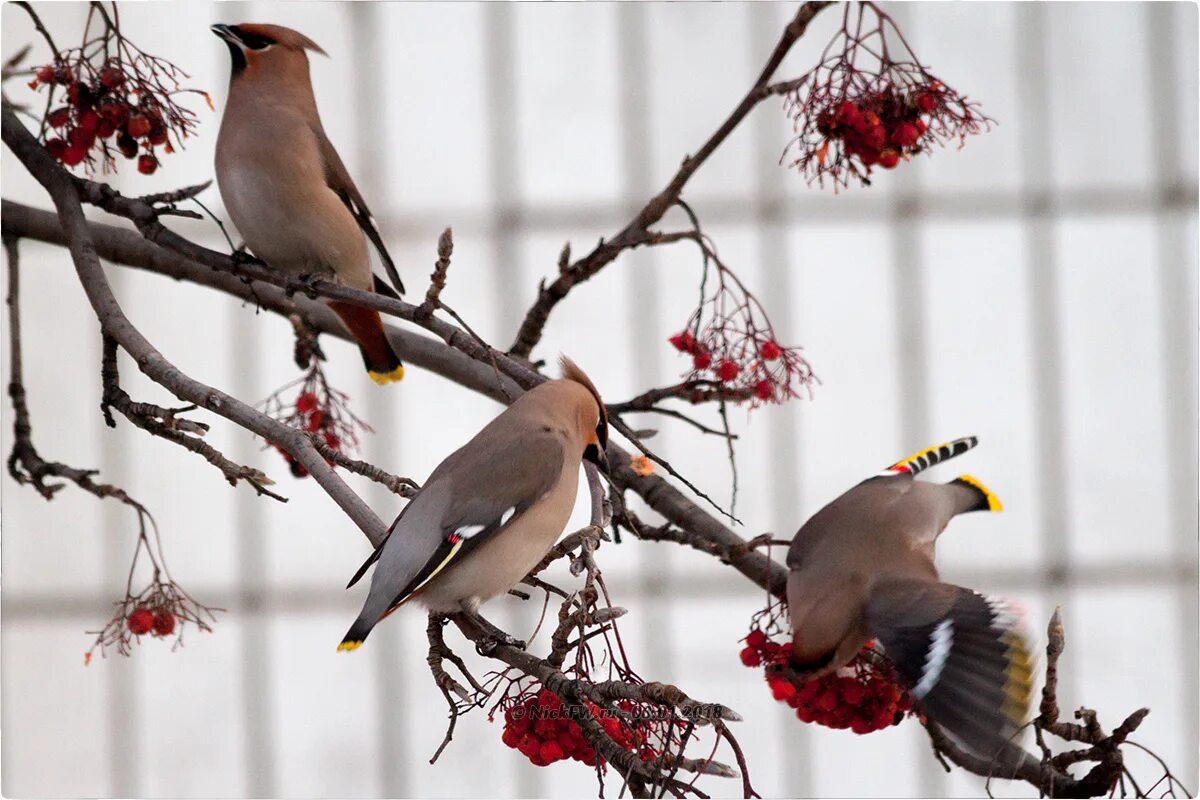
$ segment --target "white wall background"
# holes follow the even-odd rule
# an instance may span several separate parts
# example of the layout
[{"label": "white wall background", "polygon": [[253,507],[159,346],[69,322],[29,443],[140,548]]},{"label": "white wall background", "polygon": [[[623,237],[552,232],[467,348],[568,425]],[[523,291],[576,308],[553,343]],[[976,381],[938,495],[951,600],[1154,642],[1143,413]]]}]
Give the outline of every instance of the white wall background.
[{"label": "white wall background", "polygon": [[[1005,514],[957,520],[939,548],[945,578],[1026,602],[1039,626],[1061,602],[1068,632],[1061,706],[1096,705],[1109,726],[1141,704],[1154,709],[1138,735],[1197,787],[1196,303],[1197,12],[1194,4],[905,4],[894,8],[921,57],[1001,122],[994,132],[835,197],[776,165],[790,129],[776,106],[765,103],[698,175],[686,194],[731,264],[765,297],[788,341],[805,345],[823,383],[812,400],[734,417],[740,429],[744,531],[789,534],[824,502],[881,465],[931,442],[974,432],[983,442],[960,466],[985,479],[1006,502]],[[99,332],[62,250],[23,244],[26,369],[37,444],[44,456],[102,470],[156,513],[177,578],[201,600],[230,609],[212,636],[194,636],[175,654],[157,641],[85,668],[81,656],[121,589],[134,538],[127,510],[66,489],[51,503],[3,478],[3,794],[10,796],[507,796],[592,794],[594,775],[575,764],[536,769],[499,743],[500,727],[471,714],[437,767],[426,764],[442,735],[445,709],[424,668],[424,621],[414,612],[392,618],[352,657],[333,652],[362,595],[340,589],[369,548],[313,483],[291,480],[279,458],[217,420],[211,440],[281,480],[286,506],[229,488],[207,463],[123,424],[109,431],[99,417]],[[442,226],[453,225],[457,243],[447,298],[488,340],[504,346],[565,239],[579,251],[617,229],[727,114],[756,75],[793,4],[173,4],[121,6],[127,35],[185,67],[222,107],[229,60],[210,23],[271,20],[304,30],[332,55],[312,65],[324,123],[374,209],[410,287],[422,289]],[[765,795],[981,795],[979,778],[941,773],[915,723],[864,738],[799,724],[737,660],[738,640],[763,596],[725,566],[673,546],[629,543],[600,551],[640,672],[737,707],[756,785]],[[665,343],[691,305],[699,262],[688,247],[627,256],[558,309],[539,354],[572,353],[613,401],[676,378],[684,365]],[[202,290],[112,268],[114,287],[134,321],[180,368],[252,402],[294,376],[287,323]],[[421,371],[389,390],[370,386],[351,347],[330,342],[331,371],[376,428],[366,455],[417,480],[499,409]],[[139,194],[208,179],[219,116],[200,106],[201,136],[150,179],[126,169],[113,183]],[[724,497],[728,481],[720,444],[666,424],[654,444],[708,490]],[[3,196],[45,206],[46,200],[6,152]],[[38,5],[60,42],[76,36],[82,4]],[[36,38],[20,8],[3,7],[3,55]],[[825,13],[780,75],[804,70],[835,23]],[[489,610],[516,633],[531,631],[533,611],[508,598]],[[125,363],[125,382],[139,399],[167,400]],[[357,481],[384,517],[397,512],[394,497]],[[217,246],[212,226],[179,222],[174,228]],[[706,790],[735,795],[738,784],[706,780]],[[1135,754],[1131,766],[1140,777],[1156,770]],[[4,402],[4,453],[12,420]]]}]

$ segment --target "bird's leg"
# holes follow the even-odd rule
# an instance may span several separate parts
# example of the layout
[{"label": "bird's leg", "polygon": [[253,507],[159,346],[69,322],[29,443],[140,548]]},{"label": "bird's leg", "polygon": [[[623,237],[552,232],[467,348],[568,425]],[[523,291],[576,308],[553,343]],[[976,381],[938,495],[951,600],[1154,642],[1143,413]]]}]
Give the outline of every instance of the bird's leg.
[{"label": "bird's leg", "polygon": [[478,598],[472,597],[460,601],[461,614],[483,630],[487,638],[483,641],[477,643],[476,649],[482,655],[487,655],[498,643],[524,650],[527,645],[523,640],[516,639],[483,618],[478,613],[480,602]]}]

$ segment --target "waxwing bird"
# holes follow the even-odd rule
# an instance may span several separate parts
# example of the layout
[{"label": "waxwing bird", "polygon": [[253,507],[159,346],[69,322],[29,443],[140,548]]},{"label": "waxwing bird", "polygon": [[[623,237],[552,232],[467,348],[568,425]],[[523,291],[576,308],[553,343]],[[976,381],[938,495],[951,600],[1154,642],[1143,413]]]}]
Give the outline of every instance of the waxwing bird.
[{"label": "waxwing bird", "polygon": [[355,650],[380,620],[414,597],[433,612],[475,614],[480,604],[513,588],[546,555],[566,526],[576,499],[581,461],[588,460],[605,470],[608,429],[606,410],[592,382],[572,361],[561,358],[562,379],[548,381],[526,392],[463,446],[442,461],[392,525],[387,536],[349,582],[352,587],[372,564],[376,564],[364,607],[337,649]]},{"label": "waxwing bird", "polygon": [[918,472],[966,452],[978,443],[973,436],[922,450],[853,487],[816,513],[798,532],[789,548],[787,598],[793,633],[792,662],[797,671],[814,677],[843,667],[871,638],[879,641],[922,711],[960,742],[987,759],[1012,750],[1007,743],[1024,722],[1029,707],[1032,673],[1030,652],[1018,609],[1006,601],[940,582],[934,563],[934,542],[955,515],[973,511],[1001,511],[1001,503],[979,480],[964,474],[945,484],[915,480]]},{"label": "waxwing bird", "polygon": [[[307,51],[325,52],[302,33],[280,26],[263,24],[215,25],[211,30],[227,44],[232,60],[229,96],[218,137],[215,164],[218,187],[229,214],[249,250],[274,269],[293,274],[331,278],[345,287],[397,296],[404,288],[368,208],[323,128],[311,84]],[[359,346],[367,370],[375,383],[384,384],[403,378],[403,366],[387,338],[378,312],[347,303],[329,302]],[[372,274],[367,239],[378,252],[396,291]]]}]

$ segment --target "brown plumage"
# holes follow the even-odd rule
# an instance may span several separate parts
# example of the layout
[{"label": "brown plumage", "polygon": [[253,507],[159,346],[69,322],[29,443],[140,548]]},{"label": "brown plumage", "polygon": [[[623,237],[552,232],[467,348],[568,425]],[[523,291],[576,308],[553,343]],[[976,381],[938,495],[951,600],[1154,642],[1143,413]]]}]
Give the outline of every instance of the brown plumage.
[{"label": "brown plumage", "polygon": [[955,515],[978,510],[1000,510],[1000,503],[982,483],[965,474],[945,485],[915,480],[921,470],[970,450],[977,442],[973,436],[929,448],[895,464],[836,498],[805,523],[788,549],[788,609],[793,631],[792,666],[807,679],[844,667],[872,638],[879,641],[924,712],[962,743],[984,757],[1000,756],[1002,765],[1014,754],[1007,741],[1020,728],[1028,709],[1032,675],[1030,654],[1016,609],[1003,600],[940,582],[934,562],[935,541]]},{"label": "brown plumage", "polygon": [[414,597],[432,611],[474,613],[480,604],[508,590],[523,578],[551,548],[568,521],[576,499],[582,459],[606,466],[607,421],[599,393],[578,366],[563,358],[563,379],[548,381],[527,392],[441,463],[393,524],[388,536],[350,581],[351,586],[376,564],[364,608],[338,649],[355,649],[383,617]]},{"label": "brown plumage", "polygon": [[[324,53],[311,39],[296,31],[272,24],[213,25],[213,31],[226,42],[232,58],[231,87],[216,146],[216,171],[218,184],[226,209],[250,251],[276,270],[301,275],[321,275],[354,289],[396,294],[372,276],[367,241],[372,242],[398,292],[404,289],[365,201],[323,129],[312,88],[307,50]],[[345,304],[331,304],[360,346],[365,365],[375,382],[385,383],[402,378],[404,369],[387,338],[378,312]]]}]

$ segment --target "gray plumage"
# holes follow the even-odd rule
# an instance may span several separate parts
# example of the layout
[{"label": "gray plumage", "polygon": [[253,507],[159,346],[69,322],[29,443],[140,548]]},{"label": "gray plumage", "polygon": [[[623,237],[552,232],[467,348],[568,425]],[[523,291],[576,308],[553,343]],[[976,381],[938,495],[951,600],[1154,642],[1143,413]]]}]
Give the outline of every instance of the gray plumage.
[{"label": "gray plumage", "polygon": [[983,484],[966,474],[944,485],[915,479],[917,472],[967,451],[976,444],[973,437],[926,449],[857,485],[817,512],[797,533],[788,551],[788,607],[793,629],[792,663],[807,678],[833,671],[848,663],[870,639],[878,639],[922,709],[964,745],[986,757],[1008,750],[1005,743],[1023,721],[1028,708],[1031,676],[1029,651],[1019,627],[1020,615],[1005,601],[939,582],[934,556],[936,540],[954,516],[976,510],[1000,510],[1000,503]]},{"label": "gray plumage", "polygon": [[595,445],[600,460],[607,430],[602,404],[587,378],[568,361],[563,369],[570,377],[545,383],[527,392],[434,470],[423,487],[394,522],[388,536],[351,580],[352,587],[373,563],[375,567],[364,608],[338,649],[354,649],[381,619],[405,601],[416,597],[434,612],[470,611],[516,584],[548,551],[569,520],[578,489],[580,464],[585,452]]}]

